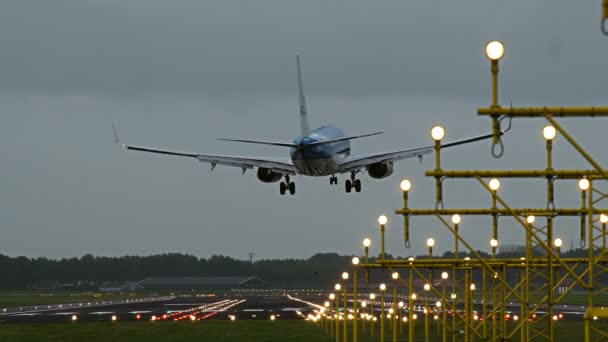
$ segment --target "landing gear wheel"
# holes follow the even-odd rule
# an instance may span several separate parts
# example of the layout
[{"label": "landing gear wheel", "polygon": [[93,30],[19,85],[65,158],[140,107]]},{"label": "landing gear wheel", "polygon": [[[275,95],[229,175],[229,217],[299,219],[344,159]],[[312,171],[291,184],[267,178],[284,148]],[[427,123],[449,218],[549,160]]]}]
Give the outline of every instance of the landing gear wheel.
[{"label": "landing gear wheel", "polygon": [[285,183],[283,182],[281,182],[280,185],[280,193],[281,195],[285,195],[286,189],[287,187]]},{"label": "landing gear wheel", "polygon": [[291,195],[294,195],[295,193],[295,184],[294,182],[290,182],[289,185],[289,191]]},{"label": "landing gear wheel", "polygon": [[339,184],[338,183],[338,181],[337,177],[333,176],[331,177],[330,178],[330,185],[336,184],[335,185]]},{"label": "landing gear wheel", "polygon": [[361,182],[358,178],[354,183],[354,187],[356,192],[360,192],[361,190]]},{"label": "landing gear wheel", "polygon": [[350,180],[346,180],[345,183],[345,189],[347,193],[350,193],[352,188],[352,184]]}]

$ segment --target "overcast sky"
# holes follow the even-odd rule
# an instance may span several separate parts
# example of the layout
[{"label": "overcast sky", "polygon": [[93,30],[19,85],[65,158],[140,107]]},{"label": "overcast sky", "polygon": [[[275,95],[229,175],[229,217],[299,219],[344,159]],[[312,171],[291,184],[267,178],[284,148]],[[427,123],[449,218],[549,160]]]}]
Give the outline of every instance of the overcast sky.
[{"label": "overcast sky", "polygon": [[[250,251],[258,258],[308,257],[317,252],[360,253],[361,240],[367,236],[378,242],[377,214],[389,213],[387,252],[403,256],[424,253],[426,237],[435,236],[440,254],[453,245],[450,235],[435,218],[412,219],[412,248],[403,248],[402,218],[391,213],[402,205],[398,184],[404,176],[413,180],[412,207],[434,208],[434,181],[424,177],[424,171],[433,168],[433,158],[397,162],[393,176],[379,181],[363,175],[363,193],[344,194],[344,175],[337,186],[329,186],[328,178],[296,177],[297,196],[279,196],[277,184],[261,184],[251,170],[241,177],[241,169],[219,166],[210,174],[209,165],[186,159],[128,152],[114,145],[110,122],[114,118],[123,142],[207,153],[278,157],[287,157],[287,149],[215,141],[218,136],[290,141],[299,133],[295,56],[301,53],[311,126],[333,123],[351,134],[384,131],[383,135],[352,142],[353,154],[388,151],[430,145],[429,128],[435,124],[445,125],[449,141],[490,131],[490,120],[476,116],[476,107],[489,105],[490,72],[483,50],[486,41],[499,38],[507,45],[500,72],[500,102],[517,106],[608,105],[607,82],[608,39],[600,34],[600,1],[538,0],[338,1],[63,0],[47,1],[0,1],[0,229],[0,254],[50,257],[184,252],[203,257],[221,254],[245,259]],[[544,143],[540,134],[544,120],[516,120],[504,140],[506,151],[503,159],[492,159],[488,142],[450,150],[444,154],[445,169],[544,168]],[[445,181],[445,207],[489,207],[489,195],[473,180]],[[504,180],[502,193],[513,207],[546,207],[543,181]],[[608,155],[599,138],[605,135],[606,118],[581,121],[561,120],[597,160],[605,161]],[[462,230],[476,248],[486,249],[491,235],[491,218],[464,218]],[[555,143],[555,166],[563,168],[590,168],[559,136]],[[557,206],[579,207],[580,197],[574,181],[557,182]],[[523,243],[523,231],[512,219],[502,218],[499,235],[501,243]],[[555,229],[568,246],[578,235],[578,219],[560,219]],[[380,253],[375,242],[371,253]]]}]

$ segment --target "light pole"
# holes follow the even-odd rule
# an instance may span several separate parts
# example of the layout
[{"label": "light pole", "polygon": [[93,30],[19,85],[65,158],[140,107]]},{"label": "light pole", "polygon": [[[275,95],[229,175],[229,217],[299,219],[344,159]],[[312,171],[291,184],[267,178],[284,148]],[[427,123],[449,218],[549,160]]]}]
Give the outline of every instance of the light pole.
[{"label": "light pole", "polygon": [[384,260],[385,258],[385,225],[387,224],[388,220],[387,216],[381,214],[378,218],[378,223],[380,224],[381,236],[381,259]]},{"label": "light pole", "polygon": [[[501,187],[501,183],[498,179],[494,178],[489,181],[489,187],[491,191],[492,197],[492,210],[497,210],[497,190]],[[496,251],[496,247],[498,244],[498,216],[495,211],[492,215],[493,225],[493,232],[492,239],[496,241],[496,246],[492,246],[492,254],[495,258]]]},{"label": "light pole", "polygon": [[381,301],[381,313],[380,318],[381,322],[380,331],[380,341],[383,342],[385,341],[384,336],[384,320],[385,316],[384,309],[384,299],[386,287],[386,284],[382,283],[381,285],[380,283]]},{"label": "light pole", "polygon": [[429,251],[429,255],[430,259],[434,258],[432,256],[433,246],[435,245],[435,241],[434,238],[430,237],[432,238],[428,238],[426,242]]},{"label": "light pole", "polygon": [[[431,130],[431,136],[435,143],[434,145],[435,159],[435,171],[441,171],[441,166],[440,162],[441,160],[440,154],[441,148],[441,141],[445,136],[445,129],[440,126],[434,126]],[[436,193],[436,206],[442,205],[442,186],[441,177],[437,176],[435,177]]]},{"label": "light pole", "polygon": [[430,324],[429,320],[428,303],[428,299],[430,288],[431,290],[430,283],[429,285],[428,283],[424,285],[425,297],[424,303],[425,331],[425,342],[429,342],[430,338]]},{"label": "light pole", "polygon": [[343,333],[343,342],[347,342],[348,338],[347,329],[347,281],[349,277],[349,275],[346,271],[342,273],[342,278],[344,282],[343,289],[343,310],[344,314]]},{"label": "light pole", "polygon": [[369,297],[370,297],[371,310],[370,308],[372,318],[371,323],[371,336],[375,335],[374,334],[374,323],[376,319],[375,314],[374,307],[375,297],[376,297],[374,293],[370,293]]},{"label": "light pole", "polygon": [[357,280],[358,274],[357,269],[358,271],[358,265],[360,261],[356,256],[352,258],[353,270],[353,309],[354,313],[353,326],[353,341],[358,342],[358,325],[357,327],[358,319],[358,295],[357,290],[358,292]]},{"label": "light pole", "polygon": [[325,301],[324,304],[325,311],[328,313],[325,316],[325,322],[324,326],[325,330],[325,333],[327,333],[328,327],[328,318],[331,313],[330,308],[329,310],[330,304],[330,302],[329,301]]},{"label": "light pole", "polygon": [[[578,186],[581,191],[581,201],[582,199],[581,209],[586,209],[586,205],[587,191],[590,187],[590,183],[588,179],[584,178],[578,181]],[[580,229],[581,243],[583,247],[586,241],[585,218],[582,214],[581,217],[581,231]]]},{"label": "light pole", "polygon": [[[487,57],[491,62],[492,86],[492,97],[491,108],[495,109],[499,109],[498,98],[498,83],[499,61],[504,55],[504,46],[501,41],[491,41],[486,44],[485,53]],[[500,114],[498,113],[492,115],[493,127],[493,145],[499,144],[500,134],[500,124],[498,120]]]},{"label": "light pole", "polygon": [[365,333],[365,323],[366,319],[365,308],[367,307],[367,303],[366,300],[362,300],[361,305],[361,313],[360,317],[362,320],[362,332]]},{"label": "light pole", "polygon": [[[336,294],[332,293],[329,295],[330,303],[330,315],[331,313],[331,307],[333,304],[335,300],[335,295]],[[334,323],[330,322],[330,335],[332,338],[334,334],[333,329],[333,324]],[[337,305],[335,310],[336,314],[335,313],[333,317],[337,322]]]},{"label": "light pole", "polygon": [[492,256],[495,257],[496,255],[496,251],[498,244],[498,240],[494,238],[493,238],[491,239],[490,240],[490,244],[492,251]]},{"label": "light pole", "polygon": [[[365,238],[362,243],[363,243],[365,254],[365,263],[366,265],[369,264],[369,248],[371,244],[371,240],[369,238]],[[365,269],[365,280],[366,284],[369,284],[369,271],[367,267]]]},{"label": "light pole", "polygon": [[398,309],[400,314],[399,316],[403,318],[400,321],[400,333],[404,332],[403,331],[403,322],[406,321],[407,321],[407,319],[404,315],[403,309],[405,304],[404,303],[403,301],[399,301],[398,304]]},{"label": "light pole", "polygon": [[[408,198],[409,190],[411,189],[412,185],[411,181],[407,179],[405,179],[400,182],[400,187],[403,193],[403,208],[406,209],[408,208]],[[410,247],[409,228],[409,215],[404,215],[404,235],[405,247],[408,248]]]},{"label": "light pole", "polygon": [[441,276],[442,280],[442,300],[443,302],[441,307],[442,309],[442,321],[443,325],[442,334],[442,340],[443,342],[447,342],[447,303],[446,299],[447,293],[446,287],[447,289],[447,280],[449,276],[448,272],[442,272]]},{"label": "light pole", "polygon": [[397,324],[396,320],[397,314],[397,282],[399,278],[399,276],[398,272],[394,272],[392,273],[393,285],[393,307],[392,305],[393,311],[392,319],[393,337],[393,342],[397,342]]},{"label": "light pole", "polygon": [[341,286],[338,282],[336,285],[335,283],[335,289],[337,294],[335,295],[336,303],[336,311],[337,315],[336,320],[336,342],[340,342],[340,331],[339,327],[340,313],[339,299],[340,295]]},{"label": "light pole", "polygon": [[451,220],[454,225],[455,237],[455,259],[458,259],[459,249],[459,225],[461,221],[461,217],[459,214],[456,214],[452,215]]},{"label": "light pole", "polygon": [[602,244],[603,248],[606,248],[606,225],[608,222],[608,215],[604,214],[600,214],[600,221],[602,224]]}]

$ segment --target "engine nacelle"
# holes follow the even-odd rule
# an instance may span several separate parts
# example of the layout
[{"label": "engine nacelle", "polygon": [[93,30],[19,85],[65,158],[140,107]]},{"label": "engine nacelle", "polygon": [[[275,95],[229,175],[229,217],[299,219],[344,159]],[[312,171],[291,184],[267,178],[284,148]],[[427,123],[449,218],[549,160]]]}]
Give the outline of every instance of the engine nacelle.
[{"label": "engine nacelle", "polygon": [[371,164],[367,166],[367,171],[370,177],[377,179],[385,178],[386,177],[390,176],[393,172],[393,162],[380,162],[382,163],[377,163]]},{"label": "engine nacelle", "polygon": [[270,169],[260,167],[257,171],[257,178],[262,182],[267,183],[271,183],[279,181],[282,178],[283,174],[274,172]]}]

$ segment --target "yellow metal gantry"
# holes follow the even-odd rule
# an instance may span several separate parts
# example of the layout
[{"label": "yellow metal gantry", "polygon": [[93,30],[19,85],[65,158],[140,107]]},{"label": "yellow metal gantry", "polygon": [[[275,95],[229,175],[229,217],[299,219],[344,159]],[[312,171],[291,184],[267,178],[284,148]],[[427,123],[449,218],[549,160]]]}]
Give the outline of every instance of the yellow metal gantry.
[{"label": "yellow metal gantry", "polygon": [[[608,184],[608,171],[601,166],[556,119],[562,117],[588,118],[608,117],[608,107],[552,107],[502,108],[498,102],[498,65],[504,54],[502,43],[495,41],[487,44],[486,53],[491,62],[492,82],[491,107],[477,109],[478,116],[488,116],[492,120],[493,140],[492,154],[499,158],[505,150],[501,140],[506,134],[501,128],[502,120],[539,118],[549,122],[542,132],[546,146],[546,167],[542,169],[500,170],[444,170],[441,161],[441,141],[445,133],[441,127],[434,127],[430,133],[435,141],[435,167],[424,174],[435,179],[435,202],[433,208],[411,208],[409,204],[412,185],[409,180],[402,180],[403,206],[394,212],[403,216],[404,241],[407,249],[410,245],[410,230],[414,228],[412,217],[422,216],[433,218],[454,237],[454,256],[446,260],[432,256],[433,241],[428,241],[429,257],[425,259],[385,259],[384,231],[388,218],[383,215],[379,218],[381,248],[380,259],[368,259],[369,238],[365,242],[365,262],[353,266],[365,270],[365,282],[369,282],[369,269],[388,269],[404,291],[399,294],[394,286],[392,304],[384,301],[384,289],[381,293],[380,310],[381,330],[380,337],[384,338],[385,306],[392,306],[393,341],[397,339],[396,317],[405,317],[408,341],[414,341],[420,334],[428,341],[431,334],[429,324],[432,319],[438,322],[436,335],[443,341],[500,341],[513,340],[518,336],[520,341],[555,341],[556,327],[561,317],[555,306],[562,304],[567,296],[576,290],[585,292],[586,302],[584,320],[580,334],[586,342],[608,339],[608,333],[597,322],[608,319],[608,310],[597,306],[596,299],[601,295],[608,296],[608,284],[597,280],[608,273],[608,251],[606,247],[608,216],[608,192],[601,189]],[[535,179],[546,183],[546,202],[542,207],[524,208],[513,206],[500,196],[500,179]],[[471,208],[448,208],[444,206],[442,183],[449,179],[472,180],[480,190],[488,193],[490,206]],[[476,251],[459,229],[465,216],[487,216],[491,221],[491,257],[485,257]],[[588,249],[586,257],[563,257],[561,251],[563,241],[553,233],[563,217],[579,217],[581,223],[575,226],[564,225],[565,229],[578,229],[580,246]],[[553,141],[559,133],[587,162],[589,169],[556,169],[553,164]],[[500,225],[508,219],[517,223],[517,231],[509,231],[510,238],[519,232],[525,242],[525,252],[522,256],[506,258],[496,254],[501,234],[505,234]],[[574,188],[574,180],[578,181],[580,207],[560,208],[555,205],[555,190],[558,179]],[[376,319],[376,313],[362,315],[353,304],[354,316],[366,320]],[[416,318],[425,320],[424,331],[416,331],[415,324]],[[608,18],[608,0],[604,0],[604,18]],[[397,307],[397,299],[404,298],[405,305]],[[424,282],[424,290],[414,285],[418,282]],[[435,281],[437,272],[441,274],[441,281]],[[461,246],[465,249],[467,257],[463,257]]]}]

